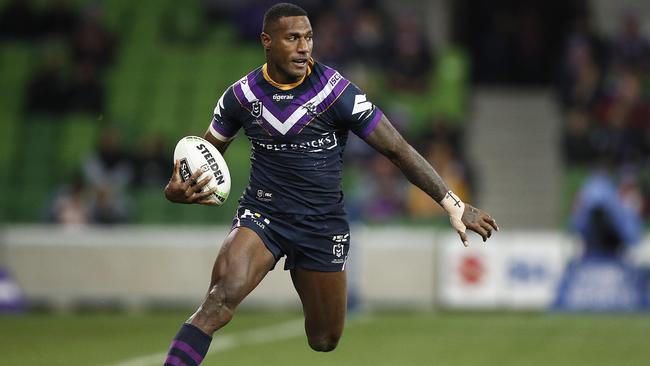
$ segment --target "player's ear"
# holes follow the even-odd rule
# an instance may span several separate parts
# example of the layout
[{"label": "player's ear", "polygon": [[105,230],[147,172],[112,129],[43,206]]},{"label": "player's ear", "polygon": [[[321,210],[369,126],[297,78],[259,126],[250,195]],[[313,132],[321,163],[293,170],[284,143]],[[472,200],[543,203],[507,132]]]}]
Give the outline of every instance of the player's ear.
[{"label": "player's ear", "polygon": [[260,36],[261,42],[265,50],[269,50],[271,45],[271,39],[270,35],[264,32],[262,32]]}]

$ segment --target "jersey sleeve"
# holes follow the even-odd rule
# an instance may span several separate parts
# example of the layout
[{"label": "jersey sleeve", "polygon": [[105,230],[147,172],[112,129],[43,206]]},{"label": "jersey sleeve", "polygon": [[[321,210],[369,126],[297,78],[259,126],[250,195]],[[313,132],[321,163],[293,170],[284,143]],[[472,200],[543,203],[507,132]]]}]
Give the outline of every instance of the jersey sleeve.
[{"label": "jersey sleeve", "polygon": [[378,124],[383,114],[381,110],[368,100],[366,95],[354,84],[350,83],[340,96],[335,106],[335,111],[338,121],[361,138],[365,138],[372,133]]},{"label": "jersey sleeve", "polygon": [[234,138],[241,126],[241,122],[239,116],[241,112],[241,105],[234,94],[233,87],[231,86],[223,93],[214,109],[213,116],[209,129],[213,136],[214,136],[221,141],[226,142]]}]

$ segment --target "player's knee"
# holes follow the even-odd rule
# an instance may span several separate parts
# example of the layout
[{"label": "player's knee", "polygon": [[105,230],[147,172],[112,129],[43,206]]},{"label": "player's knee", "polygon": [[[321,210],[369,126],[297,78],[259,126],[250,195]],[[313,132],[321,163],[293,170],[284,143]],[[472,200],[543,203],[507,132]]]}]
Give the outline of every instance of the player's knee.
[{"label": "player's knee", "polygon": [[321,352],[329,352],[334,350],[337,346],[340,336],[332,334],[323,334],[321,335],[308,337],[308,341],[309,345],[314,351]]}]

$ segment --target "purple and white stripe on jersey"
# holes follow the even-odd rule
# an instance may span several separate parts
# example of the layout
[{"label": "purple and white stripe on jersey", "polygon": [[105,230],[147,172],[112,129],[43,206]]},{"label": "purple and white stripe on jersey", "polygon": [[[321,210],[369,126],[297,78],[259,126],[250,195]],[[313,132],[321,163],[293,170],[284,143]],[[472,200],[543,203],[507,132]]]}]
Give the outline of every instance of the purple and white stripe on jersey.
[{"label": "purple and white stripe on jersey", "polygon": [[223,123],[221,119],[223,119],[222,112],[225,110],[224,99],[228,90],[226,90],[222,95],[214,109],[213,113],[213,117],[212,121],[210,125],[210,133],[218,139],[225,142],[231,140],[236,135],[237,129],[235,129],[228,124],[227,123]]},{"label": "purple and white stripe on jersey", "polygon": [[[295,106],[288,107],[286,111],[275,114],[279,112],[273,103],[269,101],[265,104],[262,97],[260,120],[262,124],[266,126],[268,131],[273,133],[274,131],[282,135],[285,135],[290,132],[294,133],[299,131],[317,115],[326,110],[336,99],[350,83],[337,72],[332,70],[330,78],[325,79],[323,76],[317,86],[305,97],[301,97],[298,101]],[[232,87],[237,98],[250,110],[253,105],[253,103],[260,100],[252,90],[248,77],[244,77]],[[274,113],[266,107],[272,108],[277,112]]]},{"label": "purple and white stripe on jersey", "polygon": [[285,120],[291,116],[299,107],[303,105],[315,96],[336,72],[333,68],[326,67],[324,73],[320,76],[319,80],[315,85],[315,87],[299,97],[296,102],[291,104],[282,110],[275,105],[269,95],[265,94],[257,83],[256,78],[256,74],[261,72],[257,70],[252,72],[247,75],[248,84],[253,95],[264,104],[269,111],[280,120]]}]

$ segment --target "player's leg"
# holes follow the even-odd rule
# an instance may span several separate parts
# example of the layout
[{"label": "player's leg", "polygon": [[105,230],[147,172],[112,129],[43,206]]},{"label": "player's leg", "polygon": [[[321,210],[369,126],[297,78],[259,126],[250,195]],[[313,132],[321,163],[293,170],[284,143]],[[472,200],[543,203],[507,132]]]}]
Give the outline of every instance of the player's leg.
[{"label": "player's leg", "polygon": [[327,352],[332,351],[337,345],[343,331],[346,312],[346,275],[344,271],[332,272],[323,272],[307,270],[299,267],[291,269],[291,277],[302,302],[305,319],[305,328],[310,347],[316,351]]},{"label": "player's leg", "polygon": [[273,256],[256,233],[250,229],[241,227],[233,230],[222,247],[213,268],[211,281],[207,296],[197,311],[190,317],[189,322],[208,334],[212,334],[231,320],[235,308],[260,282],[275,264],[275,260]]},{"label": "player's leg", "polygon": [[212,276],[207,295],[198,309],[182,327],[172,342],[165,365],[186,365],[190,366],[199,365],[207,352],[214,332],[227,324],[232,318],[236,307],[259,283],[274,265],[275,261],[274,257],[256,233],[250,229],[244,227],[240,227],[233,230],[226,239],[218,255],[213,267]]}]

